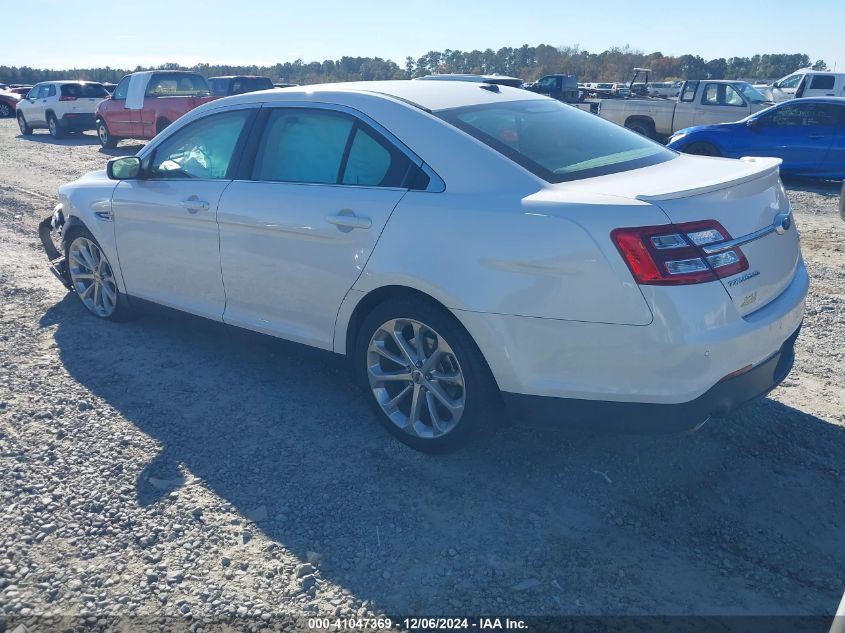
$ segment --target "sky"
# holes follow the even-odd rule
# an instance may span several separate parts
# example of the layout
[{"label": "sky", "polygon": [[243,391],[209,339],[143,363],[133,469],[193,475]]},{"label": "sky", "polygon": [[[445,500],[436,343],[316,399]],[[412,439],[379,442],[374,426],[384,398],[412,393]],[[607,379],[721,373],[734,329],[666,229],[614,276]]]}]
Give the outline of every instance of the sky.
[{"label": "sky", "polygon": [[576,3],[565,0],[487,0],[482,2],[382,0],[254,1],[139,0],[135,2],[88,0],[82,4],[63,0],[29,0],[7,6],[2,12],[3,45],[0,65],[46,68],[99,67],[127,68],[173,62],[191,65],[199,62],[262,65],[301,59],[306,62],[352,56],[376,56],[393,60],[403,67],[406,56],[417,58],[431,50],[467,50],[543,44],[575,46],[597,53],[614,46],[673,55],[695,53],[707,59],[768,53],[805,53],[845,72],[845,0],[697,0],[580,0]]}]

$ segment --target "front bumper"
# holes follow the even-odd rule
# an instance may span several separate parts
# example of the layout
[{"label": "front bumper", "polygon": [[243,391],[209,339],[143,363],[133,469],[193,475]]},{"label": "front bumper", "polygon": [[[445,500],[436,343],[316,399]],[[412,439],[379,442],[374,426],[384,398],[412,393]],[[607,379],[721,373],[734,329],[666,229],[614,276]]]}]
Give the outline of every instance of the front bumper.
[{"label": "front bumper", "polygon": [[794,345],[800,331],[800,325],[775,354],[742,374],[719,382],[699,397],[691,401],[675,404],[666,404],[572,399],[511,393],[502,393],[511,417],[514,421],[534,425],[626,432],[670,432],[694,429],[712,417],[728,414],[747,403],[765,396],[786,378],[794,365]]},{"label": "front bumper", "polygon": [[49,269],[68,290],[72,289],[72,286],[65,256],[56,246],[52,236],[53,232],[59,232],[64,223],[64,218],[60,207],[57,207],[53,215],[49,216],[40,222],[38,228],[39,237],[47,255],[49,262]]}]

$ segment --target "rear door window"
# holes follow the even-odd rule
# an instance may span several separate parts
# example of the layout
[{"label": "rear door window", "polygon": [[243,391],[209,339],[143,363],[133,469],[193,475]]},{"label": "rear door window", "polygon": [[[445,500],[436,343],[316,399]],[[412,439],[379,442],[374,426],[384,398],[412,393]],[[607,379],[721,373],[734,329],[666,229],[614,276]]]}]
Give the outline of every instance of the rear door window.
[{"label": "rear door window", "polygon": [[253,180],[330,184],[335,184],[339,181],[341,164],[354,122],[353,118],[345,114],[316,110],[278,108],[272,111],[267,121],[257,153],[253,171]]},{"label": "rear door window", "polygon": [[368,125],[345,113],[315,109],[277,108],[268,117],[257,152],[252,173],[253,180],[282,182],[362,186],[403,187],[409,176],[411,161],[407,156]]},{"label": "rear door window", "polygon": [[809,89],[832,90],[835,84],[835,76],[831,75],[814,75]]},{"label": "rear door window", "polygon": [[796,127],[809,126],[816,127],[837,125],[841,117],[842,108],[833,104],[815,103],[790,103],[762,117],[763,124],[778,127]]},{"label": "rear door window", "polygon": [[403,154],[384,140],[376,133],[358,124],[348,154],[343,171],[342,183],[348,185],[394,187],[401,187],[410,165],[410,160]]}]

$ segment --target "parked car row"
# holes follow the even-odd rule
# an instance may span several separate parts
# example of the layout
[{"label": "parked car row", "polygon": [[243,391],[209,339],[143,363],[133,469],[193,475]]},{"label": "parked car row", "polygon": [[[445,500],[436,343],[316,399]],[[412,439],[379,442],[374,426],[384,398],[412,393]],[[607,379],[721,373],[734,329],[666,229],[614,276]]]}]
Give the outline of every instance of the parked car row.
[{"label": "parked car row", "polygon": [[101,143],[104,147],[114,147],[121,138],[150,139],[182,115],[206,101],[222,96],[275,88],[268,77],[242,76],[215,77],[207,81],[201,74],[183,71],[146,71],[129,74],[110,90],[98,82],[76,81],[46,81],[29,88],[24,95],[8,91],[0,93],[0,116],[16,116],[22,135],[30,135],[35,129],[46,128],[56,139],[68,133],[96,129]]}]

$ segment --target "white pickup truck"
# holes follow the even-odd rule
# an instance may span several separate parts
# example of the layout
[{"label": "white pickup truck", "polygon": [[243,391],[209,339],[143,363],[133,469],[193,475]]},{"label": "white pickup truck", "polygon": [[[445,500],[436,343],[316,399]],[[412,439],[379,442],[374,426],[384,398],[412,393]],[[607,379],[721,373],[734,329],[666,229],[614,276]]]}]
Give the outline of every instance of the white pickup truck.
[{"label": "white pickup truck", "polygon": [[[655,139],[668,137],[678,130],[693,126],[736,121],[773,104],[766,97],[746,82],[723,80],[687,80],[682,86],[677,100],[657,99],[604,99],[589,104],[590,110],[603,118]],[[586,103],[582,107],[587,110]]]}]

